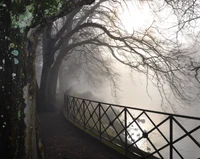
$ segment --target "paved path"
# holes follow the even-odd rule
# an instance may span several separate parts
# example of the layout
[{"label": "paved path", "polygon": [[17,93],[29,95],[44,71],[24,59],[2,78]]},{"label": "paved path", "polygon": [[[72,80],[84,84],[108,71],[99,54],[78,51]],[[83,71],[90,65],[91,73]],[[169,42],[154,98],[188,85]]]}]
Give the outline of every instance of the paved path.
[{"label": "paved path", "polygon": [[51,112],[39,113],[40,125],[41,123],[42,138],[45,149],[45,159],[124,159],[126,158],[122,155],[116,152],[99,141],[86,134],[85,133],[74,126],[63,117],[61,109],[58,110],[60,111],[55,112]]}]

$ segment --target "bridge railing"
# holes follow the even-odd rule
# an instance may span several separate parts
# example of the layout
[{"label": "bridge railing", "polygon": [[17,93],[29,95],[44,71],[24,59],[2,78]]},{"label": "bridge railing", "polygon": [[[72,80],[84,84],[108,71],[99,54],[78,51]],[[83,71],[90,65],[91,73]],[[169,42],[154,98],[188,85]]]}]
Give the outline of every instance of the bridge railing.
[{"label": "bridge railing", "polygon": [[65,94],[65,101],[64,114],[67,119],[75,125],[104,143],[130,158],[139,159],[147,158],[148,159],[179,159],[192,158],[196,159],[200,157],[200,118],[166,113],[124,106],[100,102],[69,96]]}]

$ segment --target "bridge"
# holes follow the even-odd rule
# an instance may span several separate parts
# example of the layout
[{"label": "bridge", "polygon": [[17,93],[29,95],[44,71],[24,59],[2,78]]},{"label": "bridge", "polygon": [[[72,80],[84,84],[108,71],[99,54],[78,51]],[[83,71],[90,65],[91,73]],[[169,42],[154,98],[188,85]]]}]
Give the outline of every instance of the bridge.
[{"label": "bridge", "polygon": [[64,96],[64,110],[63,112],[66,119],[79,128],[88,134],[99,140],[103,143],[129,158],[132,159],[191,159],[200,159],[200,118],[196,117],[181,115],[167,113],[137,108],[106,103],[70,96],[66,94]]}]

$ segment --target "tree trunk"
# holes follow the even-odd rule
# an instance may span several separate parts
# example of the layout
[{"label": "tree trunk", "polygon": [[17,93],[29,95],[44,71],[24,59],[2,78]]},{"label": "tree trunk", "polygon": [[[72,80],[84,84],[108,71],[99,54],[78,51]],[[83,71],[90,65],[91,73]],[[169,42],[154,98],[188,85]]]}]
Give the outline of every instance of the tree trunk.
[{"label": "tree trunk", "polygon": [[48,107],[47,103],[48,99],[47,93],[48,95],[48,87],[50,87],[51,81],[51,79],[49,79],[49,75],[51,71],[51,65],[53,64],[54,60],[54,53],[53,51],[54,41],[51,37],[51,26],[47,27],[43,34],[43,64],[41,76],[40,86],[39,97],[37,102],[38,104],[38,110],[41,111],[48,111]]},{"label": "tree trunk", "polygon": [[46,103],[50,109],[50,110],[55,109],[56,99],[56,90],[58,78],[58,74],[65,54],[62,52],[65,51],[65,52],[68,51],[61,48],[60,50],[60,54],[57,57],[52,68],[51,69],[50,73],[49,71],[48,81],[47,79],[48,83]]},{"label": "tree trunk", "polygon": [[38,110],[41,111],[50,111],[54,109],[54,105],[56,97],[56,89],[58,74],[59,68],[48,68],[44,67],[42,72],[41,81],[39,100],[39,105]]},{"label": "tree trunk", "polygon": [[54,65],[49,72],[48,79],[47,78],[48,83],[47,88],[45,99],[46,103],[45,101],[46,106],[48,109],[48,110],[52,111],[50,110],[55,110],[55,106],[57,102],[56,101],[56,90],[57,86],[58,74],[60,66],[61,65]]},{"label": "tree trunk", "polygon": [[48,67],[44,62],[41,75],[40,87],[39,91],[38,104],[38,110],[41,111],[47,111],[47,107],[45,102],[47,91],[48,81],[48,77],[50,69],[49,67],[48,69]]},{"label": "tree trunk", "polygon": [[56,90],[58,75],[59,70],[60,66],[60,64],[56,64],[58,65],[54,65],[52,68],[48,68],[43,66],[41,78],[39,101],[39,105],[38,110],[41,111],[50,111],[55,110],[56,96]]}]

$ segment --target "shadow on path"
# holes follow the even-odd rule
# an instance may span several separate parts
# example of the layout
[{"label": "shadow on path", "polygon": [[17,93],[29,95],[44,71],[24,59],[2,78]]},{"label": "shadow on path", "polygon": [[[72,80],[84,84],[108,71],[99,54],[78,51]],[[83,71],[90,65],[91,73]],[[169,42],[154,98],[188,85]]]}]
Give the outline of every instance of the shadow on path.
[{"label": "shadow on path", "polygon": [[39,116],[41,127],[42,138],[45,150],[44,151],[45,155],[45,159],[125,159],[126,157],[116,152],[99,141],[90,136],[79,129],[77,128],[65,119],[62,113],[62,109],[60,107],[57,112],[51,112],[39,113]]}]

